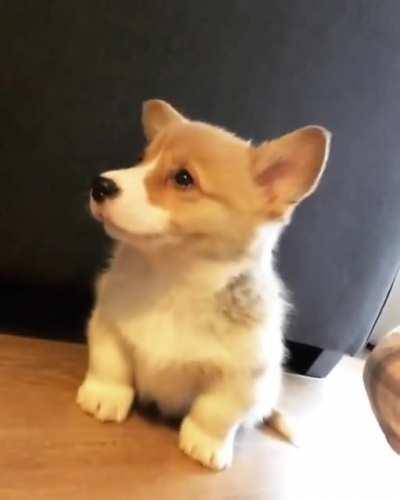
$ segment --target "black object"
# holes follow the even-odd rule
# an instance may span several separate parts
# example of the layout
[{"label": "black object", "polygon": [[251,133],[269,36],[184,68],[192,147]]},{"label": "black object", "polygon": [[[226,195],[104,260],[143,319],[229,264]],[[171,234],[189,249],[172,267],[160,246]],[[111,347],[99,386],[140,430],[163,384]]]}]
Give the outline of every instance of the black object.
[{"label": "black object", "polygon": [[113,198],[121,191],[117,185],[113,180],[106,177],[101,176],[97,176],[94,180],[92,184],[91,194],[94,200],[99,203],[103,202],[106,198]]},{"label": "black object", "polygon": [[[344,352],[353,354],[369,335],[394,276],[400,253],[400,143],[398,136],[400,61],[399,2],[384,0],[378,3],[322,0],[227,0],[195,2],[122,0],[118,2],[92,1],[27,2],[3,0],[0,19],[2,73],[0,100],[0,179],[4,187],[0,199],[0,275],[3,297],[0,306],[0,326],[56,337],[62,328],[67,338],[76,338],[75,327],[81,330],[90,304],[89,291],[94,276],[109,254],[103,231],[88,216],[85,210],[91,179],[103,171],[133,164],[144,144],[139,116],[142,101],[153,97],[164,98],[194,118],[220,124],[258,142],[310,123],[322,124],[333,131],[332,156],[318,192],[299,208],[281,243],[279,265],[296,307],[287,336],[295,353],[291,365],[318,376],[326,373]],[[51,308],[47,303],[54,289]]]}]

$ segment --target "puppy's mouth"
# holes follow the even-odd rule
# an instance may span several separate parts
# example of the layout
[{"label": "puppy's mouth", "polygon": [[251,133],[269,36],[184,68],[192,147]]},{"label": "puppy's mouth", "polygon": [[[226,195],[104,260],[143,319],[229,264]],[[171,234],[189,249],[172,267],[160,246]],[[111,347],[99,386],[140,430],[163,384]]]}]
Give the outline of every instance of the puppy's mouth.
[{"label": "puppy's mouth", "polygon": [[167,235],[160,233],[134,233],[126,230],[122,228],[114,223],[107,220],[103,218],[101,222],[103,222],[104,228],[107,233],[112,237],[121,240],[136,240],[144,242],[154,242],[159,241]]},{"label": "puppy's mouth", "polygon": [[135,233],[127,230],[111,221],[101,210],[98,210],[95,204],[91,203],[90,208],[92,215],[95,219],[103,225],[104,229],[108,235],[115,239],[122,240],[136,240],[144,242],[152,242],[158,241],[167,236],[162,233]]},{"label": "puppy's mouth", "polygon": [[169,231],[157,232],[145,232],[139,231],[137,232],[133,229],[121,226],[113,221],[104,210],[99,209],[94,202],[90,202],[90,209],[93,217],[102,224],[105,231],[112,239],[129,244],[144,251],[151,250],[159,250],[166,247],[175,246],[181,243],[184,238],[180,235]]}]

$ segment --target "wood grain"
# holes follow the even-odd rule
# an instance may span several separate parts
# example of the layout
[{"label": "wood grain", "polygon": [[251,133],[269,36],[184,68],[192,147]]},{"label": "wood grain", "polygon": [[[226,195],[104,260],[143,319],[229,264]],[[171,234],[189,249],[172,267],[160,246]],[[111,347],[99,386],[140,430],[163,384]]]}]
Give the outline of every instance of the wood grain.
[{"label": "wood grain", "polygon": [[[221,473],[214,473],[193,462],[180,452],[177,446],[177,429],[136,412],[123,424],[103,424],[82,413],[75,403],[75,394],[85,369],[86,348],[78,345],[29,339],[0,335],[0,500],[38,499],[43,500],[163,499],[186,500],[287,500],[338,498],[338,492],[353,491],[337,483],[339,490],[326,486],[333,483],[332,469],[321,466],[327,458],[318,455],[322,449],[300,450],[282,441],[270,432],[255,429],[242,431],[237,439],[235,461],[231,469]],[[307,400],[306,392],[320,400],[320,380],[310,386],[299,377],[288,384],[287,397],[292,407],[300,394],[303,415],[316,405]],[[352,486],[359,491],[359,483],[355,480]],[[329,448],[324,451],[328,457],[333,454]],[[340,498],[359,498],[341,495]],[[380,446],[387,452],[381,439]]]}]

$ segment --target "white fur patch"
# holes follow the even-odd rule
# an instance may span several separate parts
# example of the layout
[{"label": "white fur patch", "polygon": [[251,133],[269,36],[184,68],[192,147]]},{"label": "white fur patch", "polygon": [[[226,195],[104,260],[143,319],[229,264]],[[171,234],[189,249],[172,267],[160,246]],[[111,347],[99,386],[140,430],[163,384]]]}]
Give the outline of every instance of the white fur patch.
[{"label": "white fur patch", "polygon": [[146,177],[153,171],[157,164],[157,159],[152,162],[136,167],[125,169],[105,172],[102,176],[112,179],[117,185],[121,191],[118,196],[110,200],[107,200],[97,207],[96,216],[100,212],[101,218],[104,222],[106,230],[113,236],[120,235],[117,233],[127,233],[133,235],[143,236],[164,235],[168,229],[170,219],[169,214],[166,210],[154,205],[150,202],[145,182]]}]

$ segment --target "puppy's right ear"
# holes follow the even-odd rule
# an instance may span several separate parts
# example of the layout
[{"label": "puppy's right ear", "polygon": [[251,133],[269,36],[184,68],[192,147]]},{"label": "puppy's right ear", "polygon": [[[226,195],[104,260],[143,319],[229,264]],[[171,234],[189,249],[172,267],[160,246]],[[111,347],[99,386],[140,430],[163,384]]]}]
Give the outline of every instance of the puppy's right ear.
[{"label": "puppy's right ear", "polygon": [[144,101],[142,109],[142,123],[145,135],[148,141],[152,141],[155,136],[164,128],[174,122],[183,122],[187,119],[165,101],[156,99]]}]

